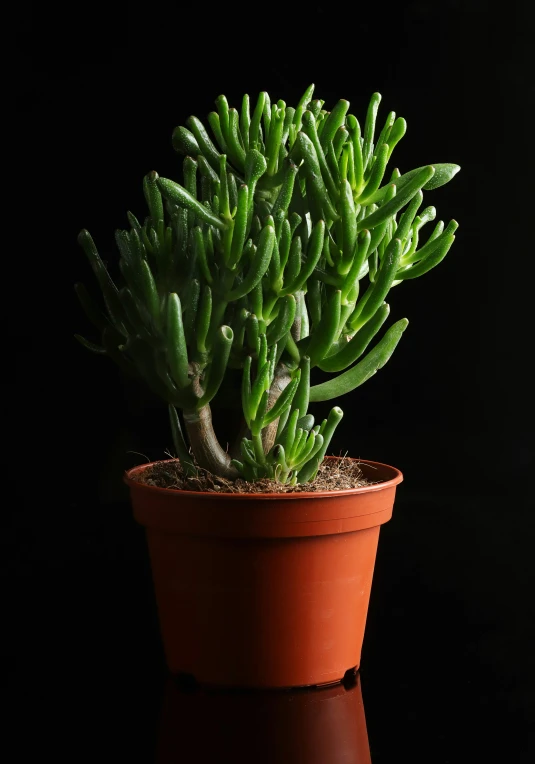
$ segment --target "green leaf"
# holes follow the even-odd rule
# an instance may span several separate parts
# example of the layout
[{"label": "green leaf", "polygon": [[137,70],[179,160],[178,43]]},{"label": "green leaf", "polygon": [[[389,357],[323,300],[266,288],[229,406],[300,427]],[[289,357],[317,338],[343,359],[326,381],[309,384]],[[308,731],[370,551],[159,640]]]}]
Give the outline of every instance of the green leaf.
[{"label": "green leaf", "polygon": [[304,132],[300,132],[297,136],[292,153],[295,153],[297,159],[304,160],[303,169],[317,204],[324,214],[332,220],[337,220],[339,216],[331,201],[323,180],[319,160],[313,143],[310,139]]},{"label": "green leaf", "polygon": [[202,123],[196,117],[192,116],[186,121],[194,136],[200,150],[215,171],[217,172],[219,168],[219,154],[209,137]]},{"label": "green leaf", "polygon": [[101,288],[103,294],[105,305],[111,320],[120,332],[126,337],[128,333],[124,323],[124,316],[118,295],[118,290],[110,276],[107,269],[101,259],[91,236],[87,230],[83,229],[78,236],[78,241],[84,250]]},{"label": "green leaf", "polygon": [[299,471],[298,478],[300,483],[308,482],[316,476],[319,466],[323,460],[335,430],[337,426],[343,417],[343,410],[335,405],[329,414],[327,420],[324,420],[324,427],[316,437],[316,446],[320,443],[319,448],[315,448],[313,453],[309,455],[305,464],[299,466]]},{"label": "green leaf", "polygon": [[211,225],[219,230],[225,230],[226,224],[218,217],[212,214],[208,208],[198,201],[184,188],[173,181],[163,178],[159,178],[157,182],[160,190],[165,198],[183,208],[193,211],[200,220]]},{"label": "green leaf", "polygon": [[257,248],[247,274],[241,283],[227,294],[224,298],[229,302],[235,301],[248,294],[261,280],[268,269],[272,254],[275,241],[275,231],[272,225],[266,225],[261,232]]},{"label": "green leaf", "polygon": [[208,375],[203,395],[199,400],[197,404],[197,410],[199,410],[210,402],[216,395],[223,380],[226,371],[234,334],[229,326],[221,326],[216,333],[211,364],[209,368]]},{"label": "green leaf", "polygon": [[201,153],[201,150],[194,135],[183,126],[177,126],[174,130],[172,136],[172,144],[174,149],[178,152],[184,155],[189,155],[195,158]]},{"label": "green leaf", "polygon": [[334,107],[325,121],[320,140],[322,148],[325,151],[329,143],[333,141],[336,134],[340,127],[344,124],[346,115],[349,108],[349,101],[341,98]]},{"label": "green leaf", "polygon": [[282,298],[278,314],[274,321],[267,327],[267,342],[271,346],[280,341],[291,329],[296,313],[296,301],[293,293]]},{"label": "green leaf", "polygon": [[408,203],[429,180],[434,174],[434,167],[428,166],[418,171],[411,179],[411,180],[400,189],[399,184],[396,182],[397,193],[392,199],[384,204],[374,212],[362,219],[359,223],[359,230],[366,229],[371,229],[380,224],[397,213],[404,205]]},{"label": "green leaf", "polygon": [[295,111],[293,119],[293,123],[296,129],[296,135],[301,129],[303,112],[304,112],[312,98],[315,86],[314,84],[311,84],[306,90],[303,95],[299,101]]},{"label": "green leaf", "polygon": [[188,369],[188,355],[182,320],[182,310],[180,300],[176,293],[172,293],[168,295],[167,311],[167,338],[168,340],[167,351],[168,360],[173,380],[179,388],[184,388],[189,384]]},{"label": "green leaf", "polygon": [[433,251],[424,258],[404,271],[399,272],[396,276],[396,280],[404,280],[416,278],[428,272],[443,260],[451,247],[455,239],[455,235],[448,235],[443,239],[439,237],[441,241]]},{"label": "green leaf", "polygon": [[378,309],[375,314],[341,349],[323,359],[318,365],[321,370],[328,372],[337,372],[342,371],[352,365],[365,351],[367,347],[384,323],[389,315],[390,309],[388,303],[384,303]]},{"label": "green leaf", "polygon": [[147,202],[152,220],[153,226],[156,226],[159,220],[164,220],[164,214],[162,198],[157,183],[159,176],[154,170],[144,177],[143,184],[144,195]]},{"label": "green leaf", "polygon": [[349,321],[349,325],[353,331],[356,331],[364,325],[376,312],[379,307],[383,302],[390,289],[398,271],[401,257],[401,241],[396,238],[390,242],[383,256],[381,265],[374,281],[368,288],[356,307],[356,308]]},{"label": "green leaf", "polygon": [[[281,290],[280,296],[295,292],[301,289],[312,274],[321,256],[322,252],[325,233],[325,224],[322,219],[315,224],[308,244],[307,253],[307,258],[297,276],[293,279]],[[300,241],[300,238],[293,241]],[[293,255],[290,254],[290,261]]]},{"label": "green leaf", "polygon": [[[428,167],[433,167],[435,171],[428,181],[422,186],[423,190],[432,190],[444,185],[450,181],[461,169],[459,165],[455,164],[443,164],[437,163],[429,166],[414,169],[392,181],[397,187],[398,193],[422,171]],[[380,202],[383,198],[388,186],[384,186],[377,191],[367,201],[367,203]]]},{"label": "green leaf", "polygon": [[296,375],[285,388],[273,406],[264,416],[262,422],[262,427],[266,427],[280,416],[283,411],[290,408],[301,378],[301,372],[299,369]]},{"label": "green leaf", "polygon": [[306,346],[306,353],[310,358],[310,362],[312,367],[316,366],[325,356],[332,345],[338,337],[338,333],[340,321],[341,303],[341,290],[336,290],[330,298],[322,313],[322,318]]},{"label": "green leaf", "polygon": [[376,346],[364,359],[350,369],[333,379],[321,384],[312,387],[310,391],[310,402],[316,402],[334,399],[350,392],[366,381],[388,362],[408,324],[408,320],[404,318],[399,321],[390,328],[382,339]]},{"label": "green leaf", "polygon": [[373,144],[375,129],[376,118],[381,98],[381,93],[375,92],[372,96],[369,104],[365,123],[363,143],[362,149],[364,170],[366,170],[373,155]]}]

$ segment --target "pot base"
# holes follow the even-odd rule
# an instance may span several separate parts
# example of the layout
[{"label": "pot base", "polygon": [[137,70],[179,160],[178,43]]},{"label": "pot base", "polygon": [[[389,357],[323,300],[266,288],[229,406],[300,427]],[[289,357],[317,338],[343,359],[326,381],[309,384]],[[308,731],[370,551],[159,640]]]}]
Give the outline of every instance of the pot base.
[{"label": "pot base", "polygon": [[208,681],[204,682],[198,681],[194,675],[182,672],[176,672],[171,674],[172,679],[180,690],[184,692],[195,692],[199,690],[205,690],[214,692],[221,691],[227,691],[231,689],[238,691],[252,691],[257,690],[263,692],[267,690],[278,691],[289,691],[321,689],[343,685],[345,689],[349,689],[357,684],[358,678],[358,667],[355,666],[347,670],[342,678],[318,684],[313,684],[271,688],[270,687],[262,688],[246,685],[240,686],[221,684]]}]

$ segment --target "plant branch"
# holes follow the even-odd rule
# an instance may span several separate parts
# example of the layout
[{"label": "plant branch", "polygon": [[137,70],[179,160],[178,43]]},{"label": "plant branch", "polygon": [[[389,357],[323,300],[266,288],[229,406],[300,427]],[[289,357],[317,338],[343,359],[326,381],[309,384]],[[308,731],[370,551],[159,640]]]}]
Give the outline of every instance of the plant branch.
[{"label": "plant branch", "polygon": [[[284,363],[280,362],[277,366],[272,384],[269,391],[267,410],[268,411],[273,407],[281,394],[291,380],[290,372],[288,368]],[[265,427],[262,432],[262,441],[264,453],[267,454],[274,444],[279,420],[278,418]]]},{"label": "plant branch", "polygon": [[214,431],[210,406],[207,404],[197,411],[183,411],[184,421],[193,453],[199,465],[214,474],[230,479],[235,479],[238,475],[237,470],[230,464],[231,456],[223,450]]}]

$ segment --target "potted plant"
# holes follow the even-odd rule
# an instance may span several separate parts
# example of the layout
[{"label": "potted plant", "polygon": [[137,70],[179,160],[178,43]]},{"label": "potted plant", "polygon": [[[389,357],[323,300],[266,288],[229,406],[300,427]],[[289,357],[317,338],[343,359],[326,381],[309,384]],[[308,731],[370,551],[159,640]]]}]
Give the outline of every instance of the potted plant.
[{"label": "potted plant", "polygon": [[[444,185],[460,168],[453,164],[426,165],[402,174],[396,168],[384,175],[393,150],[406,131],[405,120],[390,112],[380,133],[375,130],[380,94],[372,95],[362,130],[345,99],[327,111],[310,86],[294,109],[262,92],[251,110],[247,94],[238,112],[221,95],[207,120],[213,137],[195,116],[173,131],[173,146],[184,157],[182,184],[149,172],[143,183],[149,213],[142,223],[129,211],[129,229],[115,232],[124,287],[116,287],[87,230],[78,236],[100,285],[106,311],[98,309],[81,283],[75,287],[82,306],[103,335],[100,346],[75,335],[91,351],[109,356],[128,373],[139,374],[168,405],[176,459],[137,466],[126,473],[135,517],[146,529],[164,646],[170,671],[191,674],[200,682],[226,686],[287,687],[335,682],[359,665],[380,525],[391,517],[396,487],[403,479],[399,470],[384,464],[325,456],[342,411],[337,405],[318,425],[308,408],[317,401],[336,400],[362,384],[387,363],[409,322],[399,319],[373,344],[389,314],[388,290],[427,272],[443,259],[453,243],[457,222],[437,223],[423,244],[422,230],[436,215],[435,207],[422,208],[423,192]],[[213,426],[211,404],[218,400],[241,400],[242,419],[234,446],[223,449]],[[310,384],[315,368],[335,376],[318,384]]]}]

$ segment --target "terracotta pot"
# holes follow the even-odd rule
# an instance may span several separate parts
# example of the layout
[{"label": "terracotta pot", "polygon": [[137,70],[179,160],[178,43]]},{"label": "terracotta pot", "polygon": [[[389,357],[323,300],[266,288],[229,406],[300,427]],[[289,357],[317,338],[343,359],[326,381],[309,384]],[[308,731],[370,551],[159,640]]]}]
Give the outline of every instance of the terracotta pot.
[{"label": "terracotta pot", "polygon": [[206,691],[199,689],[190,693],[170,679],[167,684],[160,719],[156,756],[156,764],[202,764],[206,762],[241,764],[295,764],[302,762],[308,764],[371,764],[370,750],[360,683],[357,676],[347,687],[340,683],[330,687],[287,691]]},{"label": "terracotta pot", "polygon": [[383,482],[365,487],[334,492],[271,494],[222,494],[171,490],[141,484],[135,480],[149,465],[138,466],[126,472],[135,518],[146,530],[165,653],[170,672],[191,674],[202,684],[241,687],[269,688],[320,685],[341,680],[347,671],[359,666],[380,526],[391,518],[396,488],[403,478],[399,470],[387,465],[366,461],[361,466],[367,478]]}]

